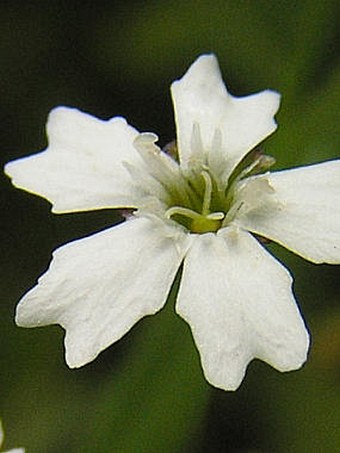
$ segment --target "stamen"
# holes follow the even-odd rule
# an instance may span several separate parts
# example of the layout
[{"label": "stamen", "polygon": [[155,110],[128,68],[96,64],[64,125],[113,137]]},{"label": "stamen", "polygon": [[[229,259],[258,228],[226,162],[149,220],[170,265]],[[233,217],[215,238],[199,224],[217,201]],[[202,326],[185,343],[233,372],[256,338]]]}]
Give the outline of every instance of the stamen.
[{"label": "stamen", "polygon": [[199,124],[196,122],[194,122],[192,130],[191,141],[191,153],[196,159],[197,157],[202,158],[203,154],[203,149],[204,149],[202,141],[201,133]]},{"label": "stamen", "polygon": [[211,202],[212,188],[212,181],[210,176],[208,172],[202,170],[201,174],[204,180],[205,184],[204,196],[202,206],[202,211],[201,211],[203,216],[207,216],[209,214],[209,210]]},{"label": "stamen", "polygon": [[211,154],[212,154],[217,151],[219,154],[222,146],[222,133],[220,129],[218,128],[216,128],[214,132],[211,148]]},{"label": "stamen", "polygon": [[193,220],[197,220],[201,218],[203,216],[202,215],[188,208],[177,206],[176,206],[169,208],[165,213],[165,217],[170,218],[175,215],[180,215],[186,217],[187,217]]},{"label": "stamen", "polygon": [[213,220],[220,220],[224,219],[225,215],[225,213],[223,212],[213,212],[215,213],[211,213],[205,217],[208,219]]},{"label": "stamen", "polygon": [[242,207],[244,205],[244,201],[240,201],[242,202],[236,203],[232,206],[231,207],[227,213],[223,221],[222,226],[226,226],[229,222],[231,222]]},{"label": "stamen", "polygon": [[276,161],[274,157],[267,155],[263,154],[260,154],[258,158],[251,163],[250,165],[243,169],[236,179],[239,181],[245,177],[247,176],[248,177],[252,174],[257,174],[264,171],[268,169],[275,164]]}]

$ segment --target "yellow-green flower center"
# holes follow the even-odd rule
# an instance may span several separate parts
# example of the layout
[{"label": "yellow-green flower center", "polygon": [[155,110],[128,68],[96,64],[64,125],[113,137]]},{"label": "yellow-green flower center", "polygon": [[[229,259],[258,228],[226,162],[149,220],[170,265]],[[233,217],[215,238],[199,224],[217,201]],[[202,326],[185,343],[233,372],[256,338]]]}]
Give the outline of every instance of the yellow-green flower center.
[{"label": "yellow-green flower center", "polygon": [[215,232],[229,223],[241,207],[242,202],[235,197],[237,184],[242,179],[248,176],[262,172],[270,167],[274,162],[273,158],[262,154],[257,151],[252,151],[236,168],[229,178],[227,182],[217,180],[206,165],[202,166],[200,170],[190,171],[183,178],[180,184],[180,190],[174,190],[169,197],[169,207],[165,214],[167,218],[170,218],[188,229],[191,233],[201,234],[209,232]]},{"label": "yellow-green flower center", "polygon": [[187,179],[187,190],[189,203],[187,204],[171,206],[166,212],[166,216],[174,220],[188,228],[191,232],[196,233],[216,232],[222,225],[228,207],[227,198],[225,194],[218,193],[217,187],[215,182],[206,168],[199,175]]}]

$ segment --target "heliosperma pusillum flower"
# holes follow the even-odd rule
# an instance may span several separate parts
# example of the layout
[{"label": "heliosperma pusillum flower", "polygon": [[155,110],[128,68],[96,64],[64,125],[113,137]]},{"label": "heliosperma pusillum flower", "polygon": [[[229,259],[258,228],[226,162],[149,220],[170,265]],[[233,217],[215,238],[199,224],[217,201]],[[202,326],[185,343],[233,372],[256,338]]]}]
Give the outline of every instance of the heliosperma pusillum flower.
[{"label": "heliosperma pusillum flower", "polygon": [[59,323],[65,330],[66,361],[70,367],[79,367],[91,361],[104,349],[119,339],[143,316],[153,314],[163,307],[175,276],[182,262],[183,269],[176,305],[176,312],[189,323],[200,355],[205,377],[212,385],[228,390],[236,390],[244,377],[247,365],[253,358],[260,358],[282,372],[297,369],[305,362],[308,349],[309,336],[294,299],[291,274],[257,241],[259,236],[275,241],[314,263],[340,263],[340,160],[285,171],[267,172],[274,160],[253,148],[276,129],[274,116],[279,106],[279,94],[269,90],[238,99],[228,93],[223,83],[215,55],[203,55],[196,60],[183,77],[171,85],[178,141],[162,150],[155,144],[157,136],[150,133],[140,133],[119,116],[104,122],[74,109],[59,107],[51,112],[47,125],[49,147],[43,152],[9,163],[5,170],[16,186],[44,197],[51,202],[56,214],[107,208],[131,208],[134,212],[124,223],[56,249],[49,270],[39,279],[39,283],[23,297],[17,308],[16,323],[21,326],[30,327]]}]

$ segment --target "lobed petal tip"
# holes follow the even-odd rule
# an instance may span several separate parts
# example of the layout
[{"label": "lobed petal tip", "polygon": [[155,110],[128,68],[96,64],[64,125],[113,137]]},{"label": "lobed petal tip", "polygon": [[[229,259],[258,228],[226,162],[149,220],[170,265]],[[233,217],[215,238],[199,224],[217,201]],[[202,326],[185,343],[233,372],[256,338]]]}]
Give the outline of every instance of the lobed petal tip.
[{"label": "lobed petal tip", "polygon": [[202,54],[196,58],[196,60],[192,63],[191,67],[201,65],[218,65],[218,61],[217,56],[213,53],[204,53],[206,54]]},{"label": "lobed petal tip", "polygon": [[[275,116],[278,111],[280,107],[281,101],[281,97],[282,97],[280,93],[276,91],[271,89],[267,89],[262,92],[267,96],[269,101],[269,105],[271,105],[272,109],[272,111],[268,113],[272,115]],[[277,124],[274,118],[273,117],[273,121],[277,128]]]},{"label": "lobed petal tip", "polygon": [[69,369],[78,369],[84,366],[89,363],[95,359],[95,357],[91,358],[93,359],[83,360],[85,359],[81,360],[79,358],[72,356],[74,355],[67,350],[69,349],[66,349],[65,354],[65,360],[66,364]]},{"label": "lobed petal tip", "polygon": [[206,84],[210,77],[216,76],[221,77],[218,60],[215,54],[204,54],[198,57],[191,65],[186,72],[182,77],[174,81],[171,85],[171,90],[175,89],[182,81],[187,81],[188,86],[190,89],[190,85],[194,79],[194,83],[201,81]]},{"label": "lobed petal tip", "polygon": [[10,178],[12,178],[10,170],[12,166],[13,161],[12,161],[8,162],[8,163],[4,165],[3,170],[6,176]]},{"label": "lobed petal tip", "polygon": [[68,116],[73,115],[73,116],[78,115],[82,115],[86,116],[87,114],[82,112],[76,108],[59,105],[61,106],[56,106],[52,108],[49,112],[47,116],[46,128],[47,132],[50,126],[50,125],[64,118],[68,115]]},{"label": "lobed petal tip", "polygon": [[205,379],[214,387],[226,391],[234,391],[238,390],[242,383],[245,377],[247,369],[248,362],[243,364],[237,363],[237,364],[229,362],[227,369],[223,364],[217,364],[214,368],[209,365],[202,362],[202,366]]},{"label": "lobed petal tip", "polygon": [[309,346],[309,336],[306,330],[306,337],[304,343],[300,349],[295,351],[289,351],[292,353],[287,357],[286,361],[282,361],[279,365],[277,364],[273,364],[274,368],[281,372],[288,372],[297,370],[301,368],[306,362],[308,358]]},{"label": "lobed petal tip", "polygon": [[27,310],[27,302],[29,305],[29,300],[23,298],[18,304],[16,308],[15,317],[14,319],[15,323],[18,327],[22,327],[26,328],[35,327],[39,326],[39,321],[32,321],[31,311],[29,306]]},{"label": "lobed petal tip", "polygon": [[228,379],[227,381],[224,380],[220,382],[205,376],[206,380],[214,387],[221,390],[234,392],[238,390],[243,382],[244,376],[241,377],[243,378],[232,380]]}]

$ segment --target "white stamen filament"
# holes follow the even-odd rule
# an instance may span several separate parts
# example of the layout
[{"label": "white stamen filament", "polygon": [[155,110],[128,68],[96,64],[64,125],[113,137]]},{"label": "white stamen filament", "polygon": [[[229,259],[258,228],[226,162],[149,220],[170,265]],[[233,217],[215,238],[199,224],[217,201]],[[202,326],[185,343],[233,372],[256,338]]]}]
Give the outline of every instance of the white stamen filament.
[{"label": "white stamen filament", "polygon": [[212,181],[210,176],[208,172],[204,171],[203,170],[201,174],[205,182],[205,186],[204,195],[202,206],[202,211],[201,211],[203,216],[207,216],[208,215],[210,211],[209,210],[211,202],[212,188]]}]

